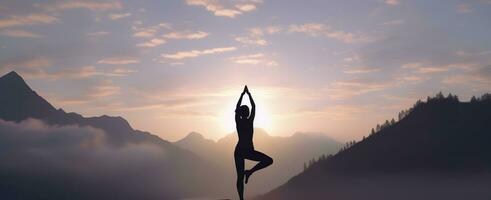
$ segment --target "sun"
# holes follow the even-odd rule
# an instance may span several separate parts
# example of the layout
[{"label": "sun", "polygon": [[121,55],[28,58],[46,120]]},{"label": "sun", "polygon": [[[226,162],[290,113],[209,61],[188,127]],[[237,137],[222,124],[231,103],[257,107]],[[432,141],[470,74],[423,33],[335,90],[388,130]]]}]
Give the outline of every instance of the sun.
[{"label": "sun", "polygon": [[[261,128],[268,132],[272,131],[273,125],[272,126],[271,116],[267,109],[268,108],[263,105],[256,107],[256,115],[254,121],[254,127],[257,128]],[[235,116],[234,108],[235,110],[235,105],[231,106],[227,106],[225,107],[230,108],[225,110],[222,115],[220,122],[222,125],[224,130],[228,133],[236,131],[235,122]]]}]

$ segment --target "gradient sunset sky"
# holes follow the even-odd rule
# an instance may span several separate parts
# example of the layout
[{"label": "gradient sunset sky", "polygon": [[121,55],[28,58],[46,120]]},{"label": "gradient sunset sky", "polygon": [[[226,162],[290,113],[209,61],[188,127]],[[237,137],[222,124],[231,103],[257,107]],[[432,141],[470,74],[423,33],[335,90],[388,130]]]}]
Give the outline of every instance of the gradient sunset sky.
[{"label": "gradient sunset sky", "polygon": [[491,0],[485,0],[410,0],[370,0],[348,1],[309,0],[305,1],[262,0],[74,1],[12,1],[2,0],[0,4],[0,75],[14,70],[23,76],[30,86],[58,108],[88,116],[108,115],[123,116],[137,129],[149,131],[171,141],[178,140],[192,131],[200,132],[208,138],[217,139],[234,130],[233,114],[235,104],[244,84],[249,86],[257,105],[256,126],[265,128],[271,135],[288,136],[298,131],[323,133],[341,141],[359,139],[378,123],[397,117],[398,111],[409,108],[417,99],[424,99],[440,91],[456,93],[463,101],[491,90]]}]

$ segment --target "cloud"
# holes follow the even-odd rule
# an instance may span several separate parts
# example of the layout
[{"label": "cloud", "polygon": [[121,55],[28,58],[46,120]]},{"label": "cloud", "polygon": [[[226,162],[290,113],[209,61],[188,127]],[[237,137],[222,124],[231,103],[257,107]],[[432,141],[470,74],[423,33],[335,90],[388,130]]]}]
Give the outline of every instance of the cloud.
[{"label": "cloud", "polygon": [[[118,68],[110,70],[106,70],[102,71],[93,66],[86,66],[73,68],[62,68],[58,70],[49,70],[53,65],[52,60],[45,57],[28,57],[30,58],[11,59],[4,62],[0,63],[0,73],[4,74],[10,71],[16,71],[22,74],[22,76],[28,79],[78,79],[86,78],[96,76],[112,76],[119,77],[128,75],[135,72],[137,71],[123,68]],[[104,60],[110,63],[110,61],[114,62],[118,61],[122,63],[134,62],[134,60],[110,60]]]},{"label": "cloud", "polygon": [[385,3],[392,6],[395,6],[400,4],[400,1],[398,0],[385,0]]},{"label": "cloud", "polygon": [[172,62],[168,64],[175,66],[180,65],[184,65],[184,63],[182,62]]},{"label": "cloud", "polygon": [[245,12],[249,12],[255,10],[257,8],[256,5],[252,4],[239,4],[234,6],[239,9],[241,11]]},{"label": "cloud", "polygon": [[129,90],[131,96],[136,97],[133,103],[124,102],[106,105],[102,108],[106,110],[119,111],[126,111],[157,110],[161,113],[166,113],[166,116],[176,116],[180,118],[184,116],[183,113],[195,111],[197,113],[203,113],[200,111],[196,111],[197,107],[207,106],[208,107],[215,102],[206,97],[213,97],[213,94],[196,91],[189,93],[189,89],[187,92],[175,91],[170,92],[168,91],[150,91],[143,89],[137,89],[133,88]]},{"label": "cloud", "polygon": [[304,33],[311,36],[319,36],[324,34],[328,28],[325,24],[315,23],[305,23],[307,24],[295,25],[297,24],[290,25],[288,32],[303,33]]},{"label": "cloud", "polygon": [[140,29],[133,34],[134,37],[139,37],[146,38],[155,36],[155,35],[158,30],[158,28],[154,27],[147,27],[149,28],[144,28]]},{"label": "cloud", "polygon": [[381,71],[381,69],[379,68],[361,67],[363,68],[359,68],[351,69],[343,71],[344,73],[351,74],[363,74],[375,72]]},{"label": "cloud", "polygon": [[140,61],[139,60],[135,58],[125,57],[113,57],[109,58],[105,58],[101,60],[100,60],[97,62],[101,64],[118,65],[122,65],[133,64],[140,63]]},{"label": "cloud", "polygon": [[182,39],[191,40],[196,40],[205,38],[209,36],[210,34],[206,32],[202,31],[197,31],[195,32],[187,30],[185,31],[180,31],[174,30],[170,32],[160,35],[162,36],[155,37],[160,31],[161,33],[162,28],[167,29],[172,29],[171,25],[167,23],[160,23],[160,24],[152,26],[142,28],[135,26],[133,28],[134,32],[133,36],[141,38],[151,38],[144,42],[136,44],[139,47],[156,47],[166,43],[169,40],[184,40]]},{"label": "cloud", "polygon": [[471,51],[470,52],[468,51],[458,51],[454,53],[458,56],[466,57],[469,56],[475,56],[475,57],[488,55],[491,54],[491,51],[473,51],[475,52]]},{"label": "cloud", "polygon": [[363,34],[358,34],[342,31],[334,30],[330,27],[325,24],[317,23],[307,23],[299,25],[293,24],[289,26],[288,32],[293,33],[303,33],[313,37],[321,36],[337,40],[346,43],[371,42],[377,39]]},{"label": "cloud", "polygon": [[247,64],[256,65],[260,64],[268,66],[277,66],[278,64],[276,61],[267,59],[264,54],[260,53],[257,54],[245,55],[234,57],[232,57],[229,59],[238,64]]},{"label": "cloud", "polygon": [[247,35],[245,36],[238,36],[234,37],[235,40],[245,45],[253,45],[264,46],[269,44],[269,42],[264,39],[265,34],[266,35],[270,35],[281,32],[282,28],[278,26],[269,26],[264,28],[258,27],[247,29]]},{"label": "cloud", "polygon": [[58,21],[58,18],[50,15],[44,14],[29,14],[31,15],[17,16],[10,16],[9,18],[5,19],[0,19],[0,28],[3,28],[17,26],[31,25],[44,24],[49,24],[54,23]]},{"label": "cloud", "polygon": [[406,21],[402,20],[398,19],[400,20],[393,20],[385,22],[382,24],[385,25],[389,26],[400,25],[404,23]]},{"label": "cloud", "polygon": [[187,31],[184,31],[180,32],[172,32],[164,34],[163,37],[167,39],[184,39],[191,40],[202,39],[210,35],[209,34],[209,33],[201,31],[193,32]]},{"label": "cloud", "polygon": [[6,29],[1,31],[0,30],[0,35],[9,37],[20,38],[40,38],[44,36],[35,33],[23,30],[17,29]]},{"label": "cloud", "polygon": [[[29,119],[18,123],[9,122],[0,120],[0,156],[3,160],[0,164],[0,171],[8,175],[2,176],[2,182],[9,183],[9,191],[3,194],[7,196],[15,196],[19,194],[28,199],[34,199],[40,196],[46,196],[46,191],[50,191],[48,196],[54,198],[74,195],[81,198],[99,199],[109,197],[119,199],[124,199],[130,197],[166,199],[175,199],[176,191],[183,186],[173,187],[176,182],[171,180],[180,180],[178,176],[184,176],[168,157],[170,151],[160,146],[145,141],[132,143],[127,142],[120,145],[113,145],[111,136],[102,130],[87,126],[72,125],[68,126],[50,126],[41,121],[33,119]],[[24,193],[25,188],[30,188],[34,184],[38,190],[34,190],[28,193]],[[134,187],[136,182],[146,185],[145,187]]]},{"label": "cloud", "polygon": [[456,8],[455,8],[458,13],[471,13],[473,11],[471,6],[468,4],[462,3],[464,4],[460,4],[456,5]]},{"label": "cloud", "polygon": [[122,68],[116,68],[109,72],[104,73],[105,75],[110,76],[116,76],[120,77],[129,75],[130,74],[138,72],[137,70],[128,69]]},{"label": "cloud", "polygon": [[115,86],[112,82],[113,81],[104,81],[100,83],[100,84],[93,87],[92,87],[88,93],[89,96],[92,97],[105,97],[114,95],[118,93],[119,93],[121,88],[119,86]]},{"label": "cloud", "polygon": [[71,68],[65,69],[55,72],[48,74],[46,74],[47,77],[45,78],[53,78],[58,79],[56,78],[76,79],[85,78],[93,76],[97,74],[96,68],[93,66],[83,66],[85,67],[77,68]]},{"label": "cloud", "polygon": [[474,67],[468,70],[463,73],[457,74],[453,74],[449,75],[442,80],[442,83],[449,85],[466,85],[472,87],[473,90],[489,91],[491,88],[491,66],[489,65],[483,65],[485,66],[480,66]]},{"label": "cloud", "polygon": [[113,20],[116,20],[128,17],[132,15],[131,13],[112,13],[114,14],[109,14],[109,16],[108,17]]},{"label": "cloud", "polygon": [[166,43],[166,40],[158,38],[153,38],[155,39],[151,39],[142,43],[137,44],[137,46],[142,47],[154,47],[159,46]]},{"label": "cloud", "polygon": [[61,78],[68,79],[79,79],[91,77],[96,76],[119,77],[127,76],[128,75],[137,72],[137,70],[135,70],[124,68],[117,68],[109,70],[97,70],[97,68],[93,66],[83,66],[85,67],[77,68],[72,68],[64,69],[57,71],[49,73],[46,73],[44,77],[42,78],[57,79]]},{"label": "cloud", "polygon": [[260,0],[246,0],[238,3],[228,8],[222,4],[217,0],[186,0],[187,5],[196,6],[200,6],[205,7],[208,11],[212,12],[215,16],[220,16],[234,18],[239,15],[244,13],[245,12],[250,12],[256,9],[258,4],[262,3],[262,1]]},{"label": "cloud", "polygon": [[86,33],[86,36],[92,37],[105,36],[110,34],[110,32],[104,31],[98,31],[96,32],[90,32]]},{"label": "cloud", "polygon": [[254,38],[246,36],[242,37],[239,36],[234,38],[235,40],[245,45],[253,45],[264,46],[268,44],[268,43],[265,39],[257,37]]},{"label": "cloud", "polygon": [[329,119],[334,121],[347,120],[353,120],[363,118],[365,114],[372,113],[377,109],[372,105],[356,105],[342,104],[340,105],[334,105],[330,106],[320,109],[301,109],[297,110],[295,114],[310,115],[325,117]]},{"label": "cloud", "polygon": [[234,47],[219,47],[221,48],[216,48],[200,50],[181,51],[171,54],[162,54],[161,56],[166,59],[180,60],[181,59],[198,57],[204,55],[214,54],[219,53],[227,52],[236,50],[238,48]]},{"label": "cloud", "polygon": [[377,81],[369,79],[361,79],[357,78],[359,79],[355,79],[344,81],[338,81],[331,83],[328,87],[328,96],[333,99],[345,99],[364,94],[383,90],[394,87],[398,85],[396,82],[390,81]]},{"label": "cloud", "polygon": [[408,63],[401,66],[401,68],[406,69],[410,69],[414,73],[426,74],[437,73],[447,72],[453,69],[470,70],[471,70],[477,66],[476,64],[472,63],[453,63],[445,65],[433,65],[425,64],[418,62],[414,62],[412,63]]},{"label": "cloud", "polygon": [[6,60],[1,63],[0,64],[0,72],[3,74],[14,70],[19,72],[27,78],[34,78],[40,76],[40,74],[44,74],[44,72],[43,68],[47,67],[52,66],[52,60],[49,59],[45,57],[30,57],[26,58],[20,58],[10,59]]},{"label": "cloud", "polygon": [[116,2],[106,2],[86,1],[62,1],[51,4],[35,4],[35,6],[43,8],[46,11],[52,12],[68,10],[77,9],[87,9],[93,11],[102,11],[120,9],[123,7],[121,3],[114,1]]}]

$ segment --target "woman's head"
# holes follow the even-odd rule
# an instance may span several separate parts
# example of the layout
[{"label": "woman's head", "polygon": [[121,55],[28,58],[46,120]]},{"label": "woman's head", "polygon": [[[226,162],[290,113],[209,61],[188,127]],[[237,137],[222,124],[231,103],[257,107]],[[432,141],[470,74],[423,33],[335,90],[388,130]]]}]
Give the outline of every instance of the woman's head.
[{"label": "woman's head", "polygon": [[238,112],[237,110],[239,116],[244,119],[244,118],[248,118],[249,114],[249,109],[247,105],[241,105],[238,110]]}]

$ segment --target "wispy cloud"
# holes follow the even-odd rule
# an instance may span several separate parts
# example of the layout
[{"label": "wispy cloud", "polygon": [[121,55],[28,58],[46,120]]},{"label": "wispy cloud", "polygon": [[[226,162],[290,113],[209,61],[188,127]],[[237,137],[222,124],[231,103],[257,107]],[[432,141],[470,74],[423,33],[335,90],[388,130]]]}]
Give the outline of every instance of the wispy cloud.
[{"label": "wispy cloud", "polygon": [[86,1],[61,1],[63,2],[58,2],[51,4],[35,4],[35,6],[40,7],[46,11],[53,12],[57,11],[61,11],[75,9],[88,9],[94,11],[104,11],[109,10],[120,9],[123,7],[121,3],[115,1],[113,2],[106,2]]},{"label": "wispy cloud", "polygon": [[437,73],[447,72],[453,69],[457,69],[470,70],[474,69],[477,65],[473,63],[453,63],[445,65],[434,65],[426,64],[418,62],[414,62],[412,63],[408,63],[401,66],[401,68],[406,69],[410,69],[414,73],[426,74]]},{"label": "wispy cloud", "polygon": [[81,79],[96,76],[119,77],[126,76],[132,73],[138,72],[135,70],[128,69],[122,68],[118,68],[110,70],[99,70],[94,66],[83,66],[85,67],[77,68],[72,68],[64,69],[46,74],[44,78],[55,79],[61,79],[59,78],[68,79]]},{"label": "wispy cloud", "polygon": [[89,96],[94,97],[105,97],[114,95],[120,92],[121,88],[120,87],[113,84],[112,81],[104,81],[97,85],[91,88],[88,94]]},{"label": "wispy cloud", "polygon": [[26,78],[30,79],[33,78],[37,78],[42,76],[46,74],[44,68],[52,66],[52,60],[45,57],[21,57],[23,58],[8,59],[0,62],[0,73],[4,74],[10,71],[16,71],[22,74]]},{"label": "wispy cloud", "polygon": [[129,75],[129,74],[137,72],[136,70],[127,69],[123,68],[118,68],[110,70],[99,70],[94,66],[83,66],[85,67],[77,68],[73,68],[65,69],[51,73],[48,78],[52,78],[59,79],[57,78],[72,79],[79,79],[86,78],[94,76],[120,77]]},{"label": "wispy cloud", "polygon": [[144,29],[146,30],[141,30],[134,33],[133,36],[136,37],[144,37],[142,38],[149,37],[153,37],[155,35],[156,31],[157,30],[151,29]]},{"label": "wispy cloud", "polygon": [[23,30],[17,29],[6,29],[1,31],[0,30],[0,35],[9,37],[20,38],[40,38],[44,36],[35,33]]},{"label": "wispy cloud", "polygon": [[143,27],[133,26],[133,30],[135,31],[133,35],[134,37],[143,38],[151,38],[144,42],[138,43],[137,46],[140,47],[148,47],[146,48],[152,47],[156,47],[166,43],[166,40],[162,37],[155,37],[156,34],[164,28],[165,29],[170,29],[171,25],[167,23],[160,23],[160,24],[152,26],[147,27]]},{"label": "wispy cloud", "polygon": [[233,18],[245,12],[250,12],[256,9],[258,4],[262,3],[262,0],[247,0],[238,2],[234,5],[227,7],[217,0],[186,0],[186,4],[193,6],[201,6],[205,8],[216,16],[220,16]]},{"label": "wispy cloud", "polygon": [[469,4],[464,3],[456,5],[456,11],[459,13],[471,13],[473,11],[471,5]]},{"label": "wispy cloud", "polygon": [[243,36],[235,36],[234,39],[239,42],[245,45],[253,45],[264,46],[269,44],[269,42],[264,39],[264,35],[269,35],[281,32],[282,28],[279,26],[270,26],[263,28],[259,27],[251,28],[247,30],[247,35]]},{"label": "wispy cloud", "polygon": [[137,71],[137,70],[121,68],[117,68],[112,70],[108,72],[103,73],[107,76],[114,76],[119,77],[126,76],[130,74],[138,72]]},{"label": "wispy cloud", "polygon": [[234,57],[232,57],[229,59],[238,64],[243,64],[260,65],[258,64],[269,66],[277,66],[278,64],[276,61],[268,59],[264,54],[260,53],[257,54],[245,55]]},{"label": "wispy cloud", "polygon": [[[166,43],[169,40],[196,40],[205,38],[211,35],[207,32],[201,31],[192,31],[188,30],[182,31],[175,30],[165,33],[161,33],[163,29],[168,30],[172,29],[171,25],[167,23],[161,23],[158,25],[142,28],[136,27],[132,27],[135,31],[133,35],[134,37],[145,38],[152,38],[138,44],[136,46],[143,47],[156,47]],[[162,34],[160,37],[155,35]]]},{"label": "wispy cloud", "polygon": [[448,85],[464,85],[469,86],[475,91],[489,91],[491,88],[491,65],[484,65],[482,66],[478,66],[471,69],[463,73],[457,74],[452,74],[446,77],[441,82]]},{"label": "wispy cloud", "polygon": [[353,80],[339,81],[334,82],[328,86],[328,96],[333,99],[344,99],[372,92],[384,90],[398,85],[394,82],[390,81],[379,81],[368,79],[351,79]]},{"label": "wispy cloud", "polygon": [[247,4],[238,4],[234,6],[239,9],[241,11],[245,12],[249,12],[255,10],[257,8],[255,4],[249,3],[245,3]]},{"label": "wispy cloud", "polygon": [[6,61],[1,63],[0,68],[1,69],[5,71],[9,70],[22,69],[33,69],[47,67],[52,65],[52,60],[49,59],[44,57],[34,57],[32,58],[28,58],[16,60],[8,60]]},{"label": "wispy cloud", "polygon": [[193,40],[207,38],[205,37],[209,36],[209,33],[202,31],[193,32],[189,31],[183,31],[179,32],[170,32],[163,35],[164,38],[169,39],[182,39]]},{"label": "wispy cloud", "polygon": [[214,54],[218,53],[222,53],[236,50],[238,48],[234,47],[222,47],[218,48],[214,48],[201,50],[179,51],[171,54],[162,54],[161,56],[166,59],[180,60],[181,59],[198,57],[204,55]]},{"label": "wispy cloud", "polygon": [[454,53],[458,56],[468,57],[469,56],[474,56],[478,57],[479,56],[483,56],[490,55],[491,53],[491,51],[487,50],[489,51],[464,51],[460,50],[462,51],[458,51]]},{"label": "wispy cloud", "polygon": [[264,46],[268,44],[268,42],[264,39],[260,37],[256,37],[242,36],[238,36],[234,38],[237,41],[245,45],[253,45]]},{"label": "wispy cloud", "polygon": [[32,14],[28,15],[20,16],[15,15],[5,19],[0,19],[0,28],[28,25],[45,24],[49,24],[54,23],[58,21],[58,18],[50,15],[44,14]]},{"label": "wispy cloud", "polygon": [[393,20],[384,22],[383,25],[392,26],[396,25],[400,25],[404,23],[405,21],[400,19],[398,20]]},{"label": "wispy cloud", "polygon": [[392,6],[395,6],[400,4],[400,0],[385,0],[385,3]]},{"label": "wispy cloud", "polygon": [[354,120],[363,117],[363,115],[374,111],[375,107],[372,105],[356,105],[342,104],[340,105],[335,105],[329,106],[319,109],[299,109],[293,114],[308,115],[321,117],[325,117],[331,120],[335,121],[350,120]]},{"label": "wispy cloud", "polygon": [[356,68],[343,71],[344,73],[351,74],[363,74],[375,72],[381,71],[381,69],[379,68],[363,67],[359,68]]},{"label": "wispy cloud", "polygon": [[0,64],[0,73],[5,73],[14,70],[22,74],[25,78],[32,79],[43,79],[47,80],[64,79],[80,79],[87,78],[95,76],[103,76],[118,77],[125,76],[138,71],[129,69],[121,68],[109,69],[103,70],[99,70],[94,66],[73,67],[69,68],[53,69],[53,60],[43,57],[35,57],[31,58],[27,58],[18,60],[7,61]]},{"label": "wispy cloud", "polygon": [[86,33],[86,36],[92,37],[105,36],[110,34],[110,32],[104,31],[98,31],[96,32],[90,32]]},{"label": "wispy cloud", "polygon": [[108,17],[113,20],[116,20],[128,17],[132,15],[131,13],[112,13],[114,14],[109,14]]},{"label": "wispy cloud", "polygon": [[153,38],[155,39],[151,39],[142,43],[137,44],[137,46],[142,47],[154,47],[159,46],[166,43],[166,40],[159,38]]},{"label": "wispy cloud", "polygon": [[361,33],[352,33],[343,31],[335,30],[325,24],[319,23],[307,23],[298,25],[294,24],[289,26],[288,32],[293,33],[303,33],[313,37],[321,36],[333,39],[338,40],[345,43],[370,42],[371,42],[377,39]]},{"label": "wispy cloud", "polygon": [[113,57],[109,58],[105,58],[98,61],[98,63],[102,64],[119,65],[135,64],[140,62],[138,59],[129,57]]}]

